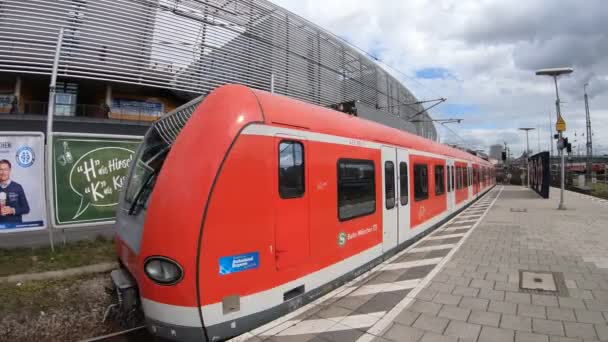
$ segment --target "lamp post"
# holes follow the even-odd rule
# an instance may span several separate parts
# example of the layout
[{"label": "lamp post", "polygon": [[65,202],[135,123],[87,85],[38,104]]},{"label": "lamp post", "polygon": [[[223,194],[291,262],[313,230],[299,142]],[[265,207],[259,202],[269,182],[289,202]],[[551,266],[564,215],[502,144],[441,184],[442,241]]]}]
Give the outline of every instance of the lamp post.
[{"label": "lamp post", "polygon": [[523,128],[519,128],[519,130],[522,130],[526,132],[526,170],[527,174],[526,179],[526,184],[528,188],[529,186],[529,162],[528,160],[530,151],[529,146],[529,136],[528,134],[530,130],[534,130],[536,128],[524,127]]},{"label": "lamp post", "polygon": [[[573,68],[552,68],[546,69],[537,70],[536,73],[537,76],[549,76],[553,77],[555,86],[556,94],[556,110],[557,112],[556,129],[558,132],[559,141],[562,142],[562,131],[565,130],[565,123],[561,115],[559,94],[558,90],[557,79],[559,75],[569,74],[573,72]],[[565,173],[565,160],[563,150],[563,146],[558,146],[558,154],[560,157],[560,167],[561,171],[560,180],[560,200],[558,208],[560,210],[565,210],[564,201]],[[560,123],[562,122],[564,127],[558,127]]]},{"label": "lamp post", "polygon": [[590,181],[592,174],[592,160],[593,156],[592,147],[592,134],[590,118],[588,99],[586,88],[588,85],[588,83],[584,83],[584,96],[586,116],[586,131],[587,135],[586,144],[586,173],[587,181]]}]

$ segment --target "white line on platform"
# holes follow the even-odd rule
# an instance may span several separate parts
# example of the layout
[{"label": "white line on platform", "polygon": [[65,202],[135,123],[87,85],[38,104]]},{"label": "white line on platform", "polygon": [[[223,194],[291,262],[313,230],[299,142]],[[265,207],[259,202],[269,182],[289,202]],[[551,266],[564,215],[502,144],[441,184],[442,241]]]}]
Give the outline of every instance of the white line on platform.
[{"label": "white line on platform", "polygon": [[478,218],[482,215],[478,214],[472,214],[464,215],[464,214],[458,217],[459,218],[461,219],[466,218],[473,217]]},{"label": "white line on platform", "polygon": [[[358,339],[357,342],[371,342],[376,336],[380,336],[384,333],[394,320],[411,302],[415,297],[431,280],[434,276],[440,272],[444,265],[448,263],[453,256],[483,219],[489,210],[489,207],[477,223],[468,231],[466,236],[459,241],[456,246],[447,255],[422,281],[419,286],[414,289],[401,301],[375,324],[367,330],[367,334],[365,334]],[[504,188],[504,185],[499,191],[498,195],[494,199],[491,206],[493,206]],[[489,195],[491,191],[486,194]]]},{"label": "white line on platform", "polygon": [[347,296],[360,296],[364,295],[375,294],[385,292],[398,291],[415,288],[420,282],[420,279],[410,279],[412,280],[407,280],[395,282],[375,284],[368,285],[364,285],[360,287],[356,290]]},{"label": "white line on platform", "polygon": [[433,251],[437,250],[450,249],[456,246],[456,244],[445,244],[443,245],[429,246],[413,248],[409,252],[413,253],[414,252],[424,252]]},{"label": "white line on platform", "polygon": [[453,234],[439,235],[434,235],[427,237],[427,240],[439,240],[444,239],[461,237],[465,235],[465,233],[457,233]]},{"label": "white line on platform", "polygon": [[459,226],[449,227],[444,228],[443,232],[444,231],[448,231],[464,229],[468,229],[473,225],[467,225],[463,226]]},{"label": "white line on platform", "polygon": [[441,258],[434,258],[426,259],[411,261],[404,262],[392,263],[386,266],[383,270],[395,270],[415,267],[431,265],[438,264],[441,260],[443,258],[439,257]]},{"label": "white line on platform", "polygon": [[477,218],[473,219],[470,219],[454,221],[453,224],[466,223],[475,222],[479,219]]},{"label": "white line on platform", "polygon": [[289,336],[307,334],[316,334],[326,332],[355,329],[362,328],[366,328],[371,326],[378,321],[381,316],[385,314],[385,311],[368,314],[364,314],[327,318],[304,320],[296,320],[285,322],[288,328],[278,331],[272,331],[276,329],[272,329],[257,336]]}]

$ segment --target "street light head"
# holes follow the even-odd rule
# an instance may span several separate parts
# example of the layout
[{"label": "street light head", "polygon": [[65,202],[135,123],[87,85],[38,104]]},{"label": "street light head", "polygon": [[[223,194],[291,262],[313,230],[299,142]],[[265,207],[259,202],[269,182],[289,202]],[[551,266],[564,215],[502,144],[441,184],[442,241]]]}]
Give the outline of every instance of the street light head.
[{"label": "street light head", "polygon": [[563,68],[553,68],[541,69],[536,71],[535,74],[539,76],[553,76],[553,77],[565,74],[569,74],[573,72],[573,68],[569,67],[565,67]]},{"label": "street light head", "polygon": [[518,128],[519,130],[530,131],[528,130],[533,130],[536,128],[528,127],[524,127],[522,128]]}]

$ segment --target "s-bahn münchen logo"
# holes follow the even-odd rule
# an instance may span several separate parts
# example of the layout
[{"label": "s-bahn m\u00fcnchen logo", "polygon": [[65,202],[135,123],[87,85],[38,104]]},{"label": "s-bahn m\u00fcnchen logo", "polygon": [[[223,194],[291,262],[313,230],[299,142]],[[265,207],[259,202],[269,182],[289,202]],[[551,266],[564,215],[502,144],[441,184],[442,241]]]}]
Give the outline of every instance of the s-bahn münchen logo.
[{"label": "s-bahn m\u00fcnchen logo", "polygon": [[343,247],[345,244],[347,240],[347,234],[344,232],[340,232],[338,236],[338,245],[341,247]]}]

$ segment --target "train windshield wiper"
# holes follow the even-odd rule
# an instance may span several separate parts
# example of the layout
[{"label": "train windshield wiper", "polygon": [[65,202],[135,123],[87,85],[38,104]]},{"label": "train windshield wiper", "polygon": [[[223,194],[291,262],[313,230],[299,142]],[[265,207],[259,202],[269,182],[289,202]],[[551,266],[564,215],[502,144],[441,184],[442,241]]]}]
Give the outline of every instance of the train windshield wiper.
[{"label": "train windshield wiper", "polygon": [[144,192],[144,191],[148,186],[153,177],[156,173],[155,172],[151,172],[146,178],[139,189],[134,197],[128,212],[129,215],[133,215],[138,204],[141,196]]}]

